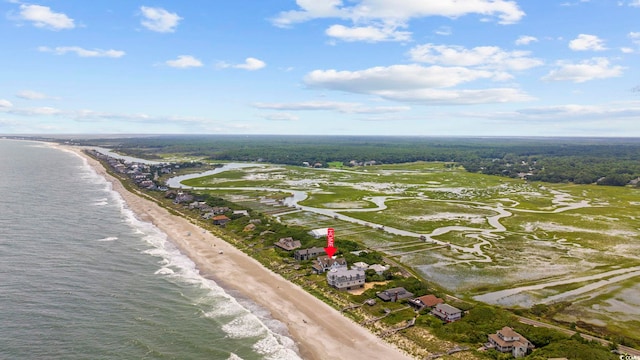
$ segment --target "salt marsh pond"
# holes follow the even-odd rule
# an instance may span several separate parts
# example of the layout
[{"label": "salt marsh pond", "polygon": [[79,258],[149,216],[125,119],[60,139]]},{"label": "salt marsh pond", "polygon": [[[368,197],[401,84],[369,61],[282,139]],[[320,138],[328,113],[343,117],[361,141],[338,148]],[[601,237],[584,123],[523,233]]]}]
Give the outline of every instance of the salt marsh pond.
[{"label": "salt marsh pond", "polygon": [[[584,321],[603,326],[614,326],[624,333],[640,328],[640,205],[640,189],[589,185],[530,183],[522,180],[468,173],[461,168],[442,163],[413,163],[337,169],[316,169],[262,164],[242,167],[232,165],[231,170],[182,181],[181,185],[206,190],[256,209],[272,213],[283,222],[311,228],[332,227],[336,228],[336,246],[343,239],[357,241],[411,267],[424,278],[459,296],[502,305],[527,307],[539,303],[571,301],[572,305],[557,317],[565,321]],[[296,194],[284,202],[264,201],[269,195],[279,193]]]}]

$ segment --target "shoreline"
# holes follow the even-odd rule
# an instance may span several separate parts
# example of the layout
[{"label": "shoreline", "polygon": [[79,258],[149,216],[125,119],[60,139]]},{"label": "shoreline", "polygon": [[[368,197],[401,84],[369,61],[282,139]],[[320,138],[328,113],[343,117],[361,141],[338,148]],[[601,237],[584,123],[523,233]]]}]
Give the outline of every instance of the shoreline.
[{"label": "shoreline", "polygon": [[108,174],[101,163],[83,153],[80,148],[65,145],[51,144],[59,149],[71,151],[85,159],[90,167],[111,184],[113,190],[120,194],[127,206],[140,220],[152,223],[167,235],[169,240],[185,255],[193,261],[203,277],[211,279],[221,286],[249,299],[269,311],[272,317],[285,325],[291,337],[298,347],[299,355],[304,359],[353,358],[378,358],[413,359],[393,345],[377,337],[367,329],[361,326],[299,287],[266,268],[256,260],[220,238],[192,223],[185,218],[172,214],[154,202],[131,192],[123,187],[119,180]]}]

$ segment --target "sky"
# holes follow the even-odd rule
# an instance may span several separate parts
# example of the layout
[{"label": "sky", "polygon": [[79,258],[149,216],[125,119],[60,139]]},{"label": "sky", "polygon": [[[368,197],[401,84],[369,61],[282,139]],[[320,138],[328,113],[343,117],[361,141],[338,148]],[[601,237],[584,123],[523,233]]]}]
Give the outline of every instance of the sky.
[{"label": "sky", "polygon": [[134,0],[41,0],[35,2],[0,0],[0,134],[261,134],[350,135],[640,137],[640,0],[231,0],[138,1]]}]

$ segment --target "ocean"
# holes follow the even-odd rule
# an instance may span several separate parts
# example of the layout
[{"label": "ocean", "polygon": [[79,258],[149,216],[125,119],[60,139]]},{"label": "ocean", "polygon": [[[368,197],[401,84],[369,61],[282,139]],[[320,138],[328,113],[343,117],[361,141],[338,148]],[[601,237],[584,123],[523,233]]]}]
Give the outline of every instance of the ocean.
[{"label": "ocean", "polygon": [[299,359],[298,350],[283,324],[269,317],[269,312],[247,299],[225,290],[212,281],[201,276],[192,261],[178,251],[161,231],[152,224],[138,220],[107,181],[98,175],[78,155],[35,142],[0,139],[0,359]]}]

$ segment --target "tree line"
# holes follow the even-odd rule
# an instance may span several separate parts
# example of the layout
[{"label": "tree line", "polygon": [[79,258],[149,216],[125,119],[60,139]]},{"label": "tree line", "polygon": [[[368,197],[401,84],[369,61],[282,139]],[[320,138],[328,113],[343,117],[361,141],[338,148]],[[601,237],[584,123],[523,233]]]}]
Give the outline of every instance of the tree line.
[{"label": "tree line", "polygon": [[407,163],[419,161],[439,161],[461,166],[471,172],[556,183],[563,182],[623,186],[640,177],[640,139],[630,138],[458,138],[357,136],[277,136],[203,135],[199,136],[163,136],[116,139],[93,139],[79,142],[83,145],[97,145],[111,148],[123,153],[150,159],[158,158],[158,154],[181,154],[200,157],[213,161],[254,161],[289,165],[318,164],[325,167],[330,162],[341,162],[347,165],[351,162],[375,161],[379,164]]}]

